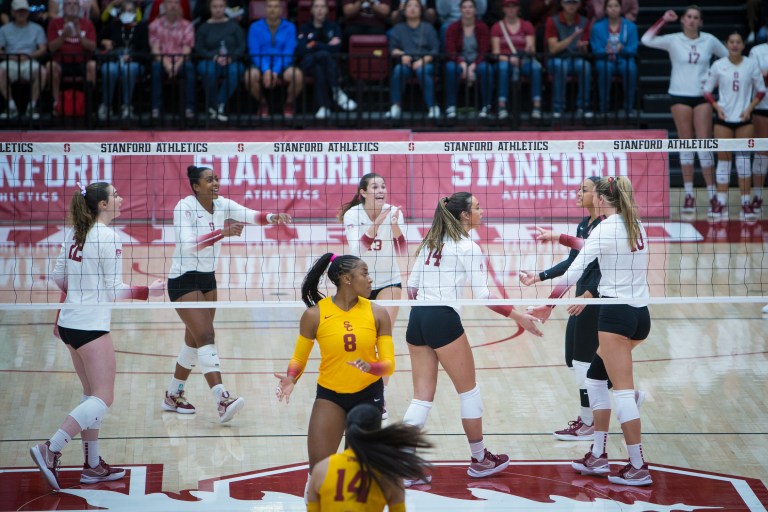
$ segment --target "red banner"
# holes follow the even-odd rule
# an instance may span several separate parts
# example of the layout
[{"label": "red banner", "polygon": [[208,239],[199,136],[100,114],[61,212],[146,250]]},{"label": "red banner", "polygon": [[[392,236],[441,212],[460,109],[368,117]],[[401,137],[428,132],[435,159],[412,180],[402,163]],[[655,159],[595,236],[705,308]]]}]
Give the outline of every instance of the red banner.
[{"label": "red banner", "polygon": [[[120,132],[12,133],[0,149],[0,220],[13,222],[38,221],[61,222],[78,182],[110,181],[124,199],[121,220],[168,220],[177,202],[192,192],[185,172],[189,165],[212,166],[221,178],[221,195],[254,209],[289,212],[298,219],[334,218],[340,206],[354,196],[361,176],[372,171],[385,177],[390,203],[403,206],[409,218],[431,219],[438,198],[464,189],[479,197],[488,219],[577,217],[584,213],[575,206],[577,186],[588,176],[626,176],[632,180],[644,217],[666,218],[669,214],[667,153],[661,152],[585,152],[578,142],[568,154],[550,151],[551,140],[607,140],[666,139],[665,131],[599,132],[432,133],[428,134],[392,130],[382,131],[188,132]],[[435,155],[412,152],[410,141],[440,141]],[[382,148],[388,142],[402,142],[404,150],[396,154]],[[249,151],[249,142],[270,143],[262,153]],[[59,143],[55,152],[39,151],[39,143]]]}]

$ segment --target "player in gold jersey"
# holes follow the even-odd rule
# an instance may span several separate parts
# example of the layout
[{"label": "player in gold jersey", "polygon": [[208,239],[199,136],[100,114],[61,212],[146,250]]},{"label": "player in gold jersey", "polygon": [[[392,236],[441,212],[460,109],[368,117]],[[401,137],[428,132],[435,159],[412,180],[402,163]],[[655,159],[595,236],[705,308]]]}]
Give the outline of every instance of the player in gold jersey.
[{"label": "player in gold jersey", "polygon": [[334,454],[317,463],[313,469],[308,487],[307,512],[380,512],[387,504],[390,512],[405,512],[405,502],[404,479],[425,479],[428,463],[416,454],[414,450],[431,447],[417,427],[400,423],[390,425],[382,429],[379,409],[367,404],[361,404],[353,408],[348,414],[345,435],[347,447],[342,453]]},{"label": "player in gold jersey", "polygon": [[[308,430],[308,450],[310,471],[317,462],[336,452],[344,433],[347,413],[358,404],[367,403],[381,410],[383,403],[383,387],[382,376],[392,374],[395,365],[390,319],[385,309],[365,299],[371,294],[371,283],[366,262],[355,256],[326,253],[317,260],[307,274],[302,285],[302,299],[308,307],[300,321],[300,333],[286,374],[275,374],[279,381],[276,391],[278,399],[288,401],[296,383],[302,374],[316,339],[320,347],[321,355],[316,399],[311,413]],[[318,291],[318,285],[327,267],[328,279],[338,288],[335,295],[326,297]]]}]

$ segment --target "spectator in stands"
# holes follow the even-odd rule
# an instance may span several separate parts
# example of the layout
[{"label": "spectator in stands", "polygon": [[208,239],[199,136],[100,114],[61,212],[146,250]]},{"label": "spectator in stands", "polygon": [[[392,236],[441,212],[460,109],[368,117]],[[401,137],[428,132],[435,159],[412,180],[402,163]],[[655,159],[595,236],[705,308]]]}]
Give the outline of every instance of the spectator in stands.
[{"label": "spectator in stands", "polygon": [[[593,23],[603,19],[608,14],[604,0],[586,0],[586,4],[587,16]],[[620,9],[619,16],[631,22],[636,22],[639,11],[639,0],[623,0],[620,4]]]},{"label": "spectator in stands", "polygon": [[[391,25],[395,25],[404,19],[404,15],[403,11],[405,7],[406,0],[392,0],[390,16],[389,15]],[[435,25],[438,19],[436,8],[435,0],[421,0],[424,11],[424,21],[433,25]]]},{"label": "spectator in stands", "polygon": [[[122,12],[122,5],[124,0],[111,0],[104,8],[101,13],[100,20],[105,27],[111,21],[119,19]],[[135,10],[136,14],[135,19],[135,23],[140,23],[143,18],[143,12],[140,5],[135,2]]]},{"label": "spectator in stands", "polygon": [[137,8],[133,0],[122,0],[121,12],[117,19],[113,19],[103,30],[100,39],[101,44],[105,51],[106,61],[102,63],[101,69],[102,77],[102,103],[98,110],[98,116],[100,120],[105,120],[112,116],[110,112],[116,86],[120,81],[122,96],[121,119],[128,119],[134,116],[132,99],[135,86],[144,74],[145,68],[150,51],[147,24],[136,22]]},{"label": "spectator in stands", "polygon": [[[29,6],[29,16],[28,21],[39,24],[44,30],[47,28],[48,18],[48,0],[28,0]],[[12,21],[12,0],[0,0],[0,26],[8,23]]]},{"label": "spectator in stands", "polygon": [[510,70],[513,81],[518,82],[520,78],[521,73],[529,78],[530,82],[532,108],[531,119],[541,119],[541,94],[542,67],[535,55],[535,30],[531,23],[519,17],[519,0],[503,0],[504,18],[495,24],[491,30],[491,52],[496,56],[498,63],[498,116],[501,120],[508,118],[507,101],[509,96]]},{"label": "spectator in stands", "polygon": [[404,11],[405,21],[399,23],[391,30],[389,38],[389,50],[396,63],[392,72],[390,92],[392,106],[386,117],[396,119],[402,115],[401,101],[408,77],[415,75],[422,89],[424,100],[428,108],[428,118],[435,119],[440,118],[440,107],[435,103],[434,80],[434,61],[439,51],[439,42],[437,34],[434,28],[422,20],[423,8],[420,0],[408,0]]},{"label": "spectator in stands", "polygon": [[[546,53],[546,48],[547,44],[545,36],[545,29],[547,20],[558,13],[560,4],[558,0],[530,0],[524,13],[527,13],[527,17],[523,14],[524,18],[529,20],[533,25],[535,30],[537,47],[536,48],[537,53]],[[521,7],[526,8],[525,3]]]},{"label": "spectator in stands", "polygon": [[343,47],[348,48],[348,40],[350,36],[361,34],[365,35],[370,34],[382,35],[387,33],[389,16],[391,11],[391,0],[344,0],[342,9],[345,22],[343,35],[346,40]]},{"label": "spectator in stands", "polygon": [[50,72],[55,114],[61,113],[63,106],[60,101],[60,93],[62,78],[80,79],[84,77],[92,87],[96,82],[96,64],[92,57],[96,47],[96,33],[94,25],[89,19],[80,17],[81,7],[79,0],[64,0],[63,9],[64,16],[60,18],[54,18],[49,21],[47,32],[48,48],[52,56],[51,60],[48,64]]},{"label": "spectator in stands", "polygon": [[195,76],[194,65],[191,58],[195,38],[194,27],[191,22],[182,17],[181,0],[163,0],[165,15],[151,22],[149,26],[149,40],[152,54],[154,59],[151,66],[152,97],[151,102],[152,108],[151,115],[153,119],[159,119],[163,90],[163,76],[172,79],[180,77],[184,85],[184,94],[185,116],[188,120],[194,118],[195,84]]},{"label": "spectator in stands", "polygon": [[[165,15],[167,8],[163,0],[152,0],[150,6],[148,20],[150,23],[154,21],[159,17]],[[192,14],[192,9],[190,4],[190,0],[180,0],[181,14],[184,20],[193,21]],[[198,2],[204,2],[207,0],[198,0]]]},{"label": "spectator in stands", "polygon": [[[225,10],[225,16],[247,30],[249,23],[249,0],[228,0]],[[209,5],[209,1],[205,0],[197,0],[194,5],[193,9],[192,18],[197,26],[211,18],[211,11]]]},{"label": "spectator in stands", "polygon": [[[448,26],[455,22],[460,20],[462,16],[461,4],[461,0],[436,0],[436,4],[437,14],[440,26],[440,32],[441,36],[445,34]],[[480,18],[484,17],[488,6],[487,0],[476,0],[475,5],[476,15]]]},{"label": "spectator in stands", "polygon": [[490,46],[490,32],[487,26],[480,20],[476,16],[475,0],[461,0],[461,19],[451,24],[446,31],[446,47],[447,59],[445,67],[446,71],[446,117],[450,119],[456,118],[456,109],[458,86],[458,81],[463,80],[468,86],[476,82],[479,83],[482,106],[479,117],[487,117],[491,109],[491,101],[493,90],[493,67],[486,59]]},{"label": "spectator in stands", "polygon": [[[666,11],[661,19],[648,29],[641,38],[641,42],[647,46],[668,51],[672,68],[668,92],[671,100],[671,111],[679,139],[711,138],[713,131],[713,109],[703,96],[703,85],[708,76],[710,63],[713,57],[721,58],[728,56],[728,50],[715,36],[701,31],[703,20],[700,9],[695,6],[689,6],[680,18],[681,32],[663,35],[658,35],[664,25],[678,20],[678,15],[672,10]],[[695,153],[686,151],[679,154],[684,186],[685,197],[681,213],[685,215],[695,214],[696,203],[694,193],[694,169]],[[716,187],[714,179],[714,159],[711,152],[704,150],[697,152],[710,200],[708,216],[719,218],[722,212],[716,196]]]},{"label": "spectator in stands", "polygon": [[286,98],[283,109],[283,114],[285,118],[293,117],[295,99],[301,93],[303,85],[303,72],[293,64],[293,57],[297,43],[296,27],[293,23],[281,17],[282,0],[266,0],[266,17],[253,23],[250,28],[248,38],[248,48],[253,66],[245,73],[245,83],[253,97],[260,103],[259,113],[262,118],[269,115],[268,104],[261,89],[271,90],[280,84],[280,78],[287,84]]},{"label": "spectator in stands", "polygon": [[47,51],[46,36],[41,26],[36,23],[29,21],[29,5],[27,0],[13,0],[12,5],[13,21],[0,27],[0,94],[9,102],[5,115],[0,117],[7,119],[14,118],[18,115],[18,110],[11,91],[11,84],[17,81],[22,80],[31,84],[30,99],[26,114],[33,120],[39,119],[37,104],[41,89],[45,88],[46,76],[45,70],[40,64],[38,59],[44,56]]},{"label": "spectator in stands", "polygon": [[245,53],[246,48],[244,31],[236,21],[230,19],[225,13],[227,6],[226,0],[210,0],[209,5],[211,16],[208,20],[200,25],[196,32],[195,50],[200,59],[197,70],[204,83],[209,117],[225,123],[228,119],[226,112],[226,105],[229,99],[237,88],[240,79],[244,71],[244,67],[240,59]]},{"label": "spectator in stands", "polygon": [[599,111],[602,116],[607,112],[611,78],[616,75],[622,78],[624,97],[623,107],[627,117],[633,117],[637,71],[636,58],[638,43],[637,26],[631,21],[621,16],[623,0],[604,0],[605,17],[592,26],[590,40],[591,49],[596,58],[599,100]]},{"label": "spectator in stands", "polygon": [[[79,0],[80,9],[78,15],[81,18],[87,18],[93,22],[97,22],[101,14],[100,7],[97,0]],[[63,7],[65,0],[49,0],[48,5],[48,11],[51,19],[61,17],[64,15],[64,11]]]},{"label": "spectator in stands", "polygon": [[331,97],[341,109],[350,111],[356,109],[356,103],[347,96],[340,86],[340,74],[337,60],[342,43],[341,30],[338,24],[327,19],[328,11],[327,0],[313,0],[311,8],[312,19],[303,25],[298,38],[297,51],[297,56],[300,60],[301,68],[305,75],[313,77],[314,81],[314,100],[317,110],[315,115],[316,119],[325,119],[331,115]]},{"label": "spectator in stands", "polygon": [[553,119],[559,120],[565,107],[566,87],[568,74],[573,74],[577,75],[578,87],[576,102],[576,117],[590,119],[595,115],[589,110],[591,83],[591,64],[584,58],[588,50],[590,31],[590,24],[588,20],[577,13],[579,6],[579,0],[561,0],[562,10],[559,14],[550,17],[547,21],[545,32],[549,54],[548,67],[552,76],[553,92]]},{"label": "spectator in stands", "polygon": [[[749,33],[745,42],[749,45],[755,43],[761,43],[765,42],[765,27],[761,27],[761,22],[768,13],[762,12],[765,10],[762,8],[763,0],[746,0],[746,7],[747,25]],[[760,32],[762,32],[762,39],[760,39]]]}]

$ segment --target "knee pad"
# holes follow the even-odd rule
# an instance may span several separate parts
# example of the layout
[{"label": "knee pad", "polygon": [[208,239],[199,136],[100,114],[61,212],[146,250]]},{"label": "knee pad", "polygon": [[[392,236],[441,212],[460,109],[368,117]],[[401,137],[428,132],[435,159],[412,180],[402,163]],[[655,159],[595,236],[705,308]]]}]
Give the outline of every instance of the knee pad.
[{"label": "knee pad", "polygon": [[78,423],[82,430],[93,428],[99,428],[104,417],[108,410],[108,406],[99,398],[95,396],[89,396],[68,414]]},{"label": "knee pad", "polygon": [[213,372],[220,372],[220,362],[215,345],[209,344],[197,349],[198,360],[201,370],[204,375]]},{"label": "knee pad", "polygon": [[766,176],[768,169],[768,155],[759,153],[755,156],[752,168],[752,173],[755,175]]},{"label": "knee pad", "polygon": [[593,411],[598,410],[610,410],[611,408],[610,393],[607,385],[607,381],[603,380],[597,380],[586,378],[585,384],[589,398],[590,407]]},{"label": "knee pad", "polygon": [[679,157],[681,165],[694,165],[695,160],[695,156],[694,152],[684,151],[679,153]]},{"label": "knee pad", "polygon": [[192,369],[197,365],[198,361],[198,349],[190,347],[185,344],[182,348],[177,359],[177,363],[182,367],[188,370]]},{"label": "knee pad", "polygon": [[476,419],[482,417],[483,409],[483,405],[479,386],[476,385],[473,389],[467,392],[459,394],[460,401],[461,419]]},{"label": "knee pad", "polygon": [[729,184],[730,180],[731,164],[730,160],[726,161],[718,161],[716,168],[716,184]]},{"label": "knee pad", "polygon": [[425,424],[430,411],[433,406],[433,402],[424,401],[415,399],[412,399],[411,403],[408,408],[403,419],[403,423],[423,428],[424,424]]},{"label": "knee pad", "polygon": [[584,384],[589,369],[591,365],[586,362],[574,360],[573,365],[576,383],[578,388],[583,388]]},{"label": "knee pad", "polygon": [[743,179],[751,177],[752,171],[750,157],[748,153],[741,152],[734,155],[736,171],[739,178]]},{"label": "knee pad", "polygon": [[620,424],[622,424],[639,418],[639,410],[635,398],[635,393],[633,389],[628,390],[613,390],[615,405],[616,416]]},{"label": "knee pad", "polygon": [[[102,417],[97,418],[87,429],[99,430],[101,427],[103,419],[103,415]],[[82,395],[79,403],[81,404],[83,403],[91,397],[88,395]]]},{"label": "knee pad", "polygon": [[699,151],[697,152],[700,164],[703,169],[711,169],[714,165],[714,158],[712,152],[706,151]]},{"label": "knee pad", "polygon": [[586,377],[589,379],[604,381],[608,381],[608,375],[604,363],[602,359],[599,355],[595,354],[588,371]]}]

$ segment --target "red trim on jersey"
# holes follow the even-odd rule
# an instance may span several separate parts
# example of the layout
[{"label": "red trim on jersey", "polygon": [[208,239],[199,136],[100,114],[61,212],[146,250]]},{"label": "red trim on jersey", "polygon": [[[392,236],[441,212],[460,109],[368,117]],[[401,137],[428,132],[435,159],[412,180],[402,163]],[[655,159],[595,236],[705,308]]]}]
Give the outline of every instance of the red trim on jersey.
[{"label": "red trim on jersey", "polygon": [[505,317],[509,317],[509,316],[514,309],[514,307],[509,305],[489,305],[488,308],[495,312],[500,314]]},{"label": "red trim on jersey", "polygon": [[371,247],[374,241],[374,238],[369,237],[367,234],[363,234],[360,240],[361,243],[366,250],[370,250]]},{"label": "red trim on jersey", "polygon": [[265,212],[258,212],[255,216],[255,224],[260,225],[265,225],[269,224],[268,219],[269,213]]},{"label": "red trim on jersey", "polygon": [[666,23],[666,21],[662,18],[661,18],[648,29],[648,32],[653,36],[655,36]]},{"label": "red trim on jersey", "polygon": [[765,91],[760,91],[762,92],[758,92],[755,97],[756,100],[760,101],[764,98],[766,94]]},{"label": "red trim on jersey", "polygon": [[148,300],[149,294],[149,288],[146,286],[130,286],[117,293],[116,298],[122,300],[126,299],[131,300],[140,300],[144,301]]},{"label": "red trim on jersey", "polygon": [[713,105],[717,102],[711,92],[704,92],[703,96],[707,102]]},{"label": "red trim on jersey", "polygon": [[197,242],[195,249],[199,251],[207,247],[211,246],[220,240],[224,239],[221,229],[219,229],[201,236],[197,238],[196,242]]},{"label": "red trim on jersey", "polygon": [[394,247],[395,251],[398,256],[403,256],[407,254],[407,244],[404,235],[400,235],[400,236],[393,240]]},{"label": "red trim on jersey", "polygon": [[559,239],[560,244],[575,250],[581,250],[584,245],[584,239],[577,237],[565,234],[560,234]]}]

